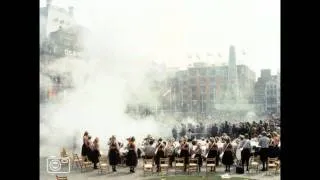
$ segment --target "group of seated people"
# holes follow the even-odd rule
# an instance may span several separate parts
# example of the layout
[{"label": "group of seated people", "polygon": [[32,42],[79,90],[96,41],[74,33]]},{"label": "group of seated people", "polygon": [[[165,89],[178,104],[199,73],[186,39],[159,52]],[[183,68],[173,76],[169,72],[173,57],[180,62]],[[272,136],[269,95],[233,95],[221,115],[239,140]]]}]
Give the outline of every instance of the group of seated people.
[{"label": "group of seated people", "polygon": [[[156,143],[154,139],[149,137],[145,139],[145,144],[142,148],[143,154],[143,158],[150,159],[154,159],[158,172],[160,169],[160,158],[169,158],[169,166],[171,166],[177,156],[185,159],[185,171],[190,158],[198,158],[198,169],[200,171],[204,161],[208,158],[216,158],[216,165],[218,166],[220,161],[226,166],[225,171],[230,173],[230,166],[234,165],[237,158],[239,163],[243,168],[246,164],[246,170],[249,171],[249,161],[250,157],[259,155],[262,163],[262,171],[268,170],[266,165],[268,157],[276,157],[280,159],[280,149],[279,145],[280,141],[278,133],[273,132],[272,135],[262,132],[260,136],[250,140],[248,134],[242,135],[232,141],[230,137],[225,134],[221,137],[212,137],[207,140],[203,138],[199,140],[190,140],[186,137],[181,138],[179,142],[170,139],[166,142],[160,138]],[[239,153],[239,157],[235,158],[238,151]],[[251,142],[256,141],[256,145]]]},{"label": "group of seated people", "polygon": [[[198,158],[198,172],[200,172],[204,161],[208,158],[215,158],[216,166],[219,166],[220,162],[225,165],[225,172],[230,172],[230,168],[236,162],[243,167],[247,166],[245,170],[249,171],[249,161],[250,157],[259,155],[262,163],[262,171],[268,170],[266,165],[268,157],[276,157],[280,160],[280,138],[278,134],[274,132],[267,134],[266,132],[262,132],[260,136],[249,139],[248,134],[242,135],[232,140],[230,137],[224,134],[220,137],[214,137],[190,140],[186,137],[181,137],[180,141],[171,138],[164,142],[160,137],[157,141],[149,135],[143,142],[140,148],[136,146],[134,137],[127,138],[128,144],[124,147],[122,143],[118,142],[114,135],[110,138],[108,143],[109,149],[107,154],[109,162],[113,172],[117,172],[116,167],[122,162],[120,158],[125,158],[125,164],[130,168],[130,172],[134,173],[140,156],[144,159],[153,159],[157,172],[160,172],[160,158],[169,158],[169,167],[172,167],[176,157],[184,158],[184,171],[186,171],[190,158]],[[92,161],[94,165],[94,169],[97,169],[97,164],[101,155],[99,148],[99,139],[97,138],[92,142],[88,132],[85,132],[83,138],[83,143],[81,155],[84,157],[85,161]],[[125,151],[121,151],[122,147]],[[239,155],[236,154],[240,151]]]}]

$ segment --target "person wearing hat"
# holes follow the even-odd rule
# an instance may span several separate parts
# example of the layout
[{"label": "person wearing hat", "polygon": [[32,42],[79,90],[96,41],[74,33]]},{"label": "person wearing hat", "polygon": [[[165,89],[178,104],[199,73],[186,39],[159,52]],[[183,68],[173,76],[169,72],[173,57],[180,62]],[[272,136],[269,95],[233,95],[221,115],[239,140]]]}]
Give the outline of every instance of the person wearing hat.
[{"label": "person wearing hat", "polygon": [[262,163],[263,167],[261,171],[265,171],[267,170],[266,168],[266,164],[268,156],[268,152],[270,141],[270,140],[267,136],[267,134],[264,130],[261,134],[262,136],[263,137],[259,138],[259,143],[260,149],[259,153],[260,155],[260,159]]},{"label": "person wearing hat", "polygon": [[112,171],[115,172],[116,172],[116,167],[119,161],[120,155],[120,149],[119,144],[116,140],[116,137],[113,135],[110,139],[109,150],[108,155],[109,159],[109,163],[112,168]]},{"label": "person wearing hat", "polygon": [[128,139],[128,150],[129,150],[127,154],[127,156],[126,165],[130,167],[130,172],[133,173],[135,172],[134,168],[136,167],[138,162],[138,158],[137,149],[135,143],[135,138],[133,137],[129,138]]},{"label": "person wearing hat", "polygon": [[239,148],[242,149],[241,152],[241,160],[242,166],[243,168],[245,163],[247,168],[246,170],[249,171],[249,160],[251,153],[251,144],[249,139],[249,135],[247,134],[244,135],[246,136],[241,135],[242,137],[240,138],[244,139],[240,142]]}]

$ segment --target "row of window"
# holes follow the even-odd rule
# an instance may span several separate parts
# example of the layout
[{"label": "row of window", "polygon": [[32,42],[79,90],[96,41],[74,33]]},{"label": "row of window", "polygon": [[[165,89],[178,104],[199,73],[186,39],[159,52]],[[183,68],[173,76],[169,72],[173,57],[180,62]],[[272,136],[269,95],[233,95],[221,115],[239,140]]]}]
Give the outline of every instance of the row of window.
[{"label": "row of window", "polygon": [[68,26],[69,24],[70,26],[70,22],[66,22],[63,20],[59,20],[59,18],[57,18],[53,19],[54,24],[55,23],[58,23],[62,25],[64,24]]},{"label": "row of window", "polygon": [[273,96],[276,96],[277,95],[277,91],[275,90],[268,90],[267,92],[267,96],[271,96],[269,95]]},{"label": "row of window", "polygon": [[272,89],[276,89],[278,87],[275,85],[267,85],[267,88]]}]

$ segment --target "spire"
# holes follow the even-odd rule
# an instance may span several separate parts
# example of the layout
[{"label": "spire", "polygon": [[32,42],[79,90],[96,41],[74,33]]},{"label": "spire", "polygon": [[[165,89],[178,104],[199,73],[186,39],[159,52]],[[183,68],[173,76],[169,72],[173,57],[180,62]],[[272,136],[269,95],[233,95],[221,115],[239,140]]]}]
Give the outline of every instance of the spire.
[{"label": "spire", "polygon": [[236,65],[236,55],[235,48],[232,44],[229,49],[229,67],[231,65],[232,66]]}]

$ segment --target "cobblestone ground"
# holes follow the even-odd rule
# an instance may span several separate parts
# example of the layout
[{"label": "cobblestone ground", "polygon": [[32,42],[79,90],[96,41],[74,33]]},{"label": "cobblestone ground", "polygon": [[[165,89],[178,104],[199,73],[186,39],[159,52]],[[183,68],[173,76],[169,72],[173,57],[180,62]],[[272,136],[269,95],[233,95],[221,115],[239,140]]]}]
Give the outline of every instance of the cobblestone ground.
[{"label": "cobblestone ground", "polygon": [[[82,172],[78,169],[71,169],[70,173],[63,175],[68,176],[68,180],[100,180],[104,179],[121,180],[150,180],[150,179],[154,180],[156,179],[163,180],[167,179],[165,175],[157,174],[143,176],[142,163],[141,159],[139,161],[138,169],[137,167],[135,173],[129,173],[129,168],[125,167],[118,167],[116,173],[110,172],[106,174],[99,174],[97,170],[90,169],[86,172]],[[241,177],[250,179],[273,180],[280,180],[280,173],[274,174],[274,172],[270,173],[263,172],[255,173],[247,173],[240,175],[235,173],[235,167],[231,167],[231,173],[228,174],[232,177]],[[55,180],[55,174],[51,174],[47,173],[47,167],[46,162],[47,164],[46,158],[40,158],[40,180]],[[223,165],[216,168],[216,174],[206,176],[205,168],[200,169],[202,172],[198,175],[197,174],[191,175],[187,176],[197,176],[203,177],[200,179],[214,179],[213,175],[214,176],[220,176],[225,174]],[[174,176],[175,174],[173,169],[169,169],[169,176]],[[175,176],[183,176],[183,174],[178,174]]]}]

